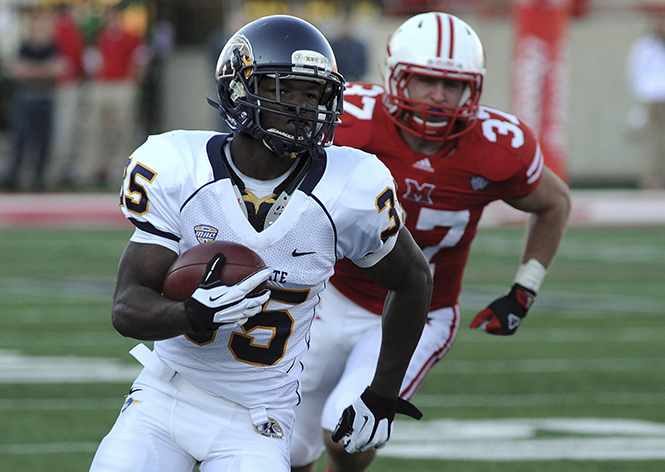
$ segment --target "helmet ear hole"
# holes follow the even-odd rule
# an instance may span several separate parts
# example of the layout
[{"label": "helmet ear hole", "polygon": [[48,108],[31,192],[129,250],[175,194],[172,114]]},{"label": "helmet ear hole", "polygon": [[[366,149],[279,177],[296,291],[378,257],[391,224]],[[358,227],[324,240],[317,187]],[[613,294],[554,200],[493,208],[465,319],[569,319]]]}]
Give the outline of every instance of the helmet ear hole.
[{"label": "helmet ear hole", "polygon": [[[328,42],[319,30],[302,19],[285,15],[276,15],[260,18],[246,25],[233,35],[221,52],[217,63],[216,76],[220,109],[231,130],[248,134],[264,141],[273,152],[287,158],[297,157],[308,153],[322,155],[314,149],[332,144],[335,127],[342,113],[344,78],[337,72],[335,56]],[[280,100],[280,79],[313,81],[322,85],[320,100],[317,106],[294,105],[285,106]],[[261,111],[291,116],[298,125],[293,135],[281,130],[263,127],[259,119]],[[258,96],[258,85],[265,75],[277,81],[275,98]],[[311,123],[307,127],[301,123]]]},{"label": "helmet ear hole", "polygon": [[239,99],[245,97],[244,88],[237,80],[232,80],[229,85],[228,89],[230,93],[229,95],[229,99],[232,105],[237,105]]}]

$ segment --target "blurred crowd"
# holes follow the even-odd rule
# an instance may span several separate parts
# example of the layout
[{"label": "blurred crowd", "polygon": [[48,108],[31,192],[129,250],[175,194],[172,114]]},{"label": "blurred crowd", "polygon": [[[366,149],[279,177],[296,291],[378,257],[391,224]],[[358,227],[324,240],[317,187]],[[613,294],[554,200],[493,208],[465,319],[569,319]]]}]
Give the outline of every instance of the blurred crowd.
[{"label": "blurred crowd", "polygon": [[0,165],[0,189],[4,191],[30,191],[92,189],[104,190],[117,187],[117,172],[130,154],[158,125],[159,105],[147,102],[156,100],[159,74],[154,72],[173,47],[174,29],[166,16],[148,25],[147,11],[138,4],[128,8],[84,2],[71,6],[67,4],[49,7],[30,7],[1,12],[2,28],[19,27],[20,40],[15,50],[0,63],[1,116],[0,127],[4,137]]},{"label": "blurred crowd", "polygon": [[[0,5],[0,32],[4,36],[0,46],[0,192],[29,191],[101,191],[116,190],[119,183],[118,169],[122,168],[131,152],[150,135],[164,131],[164,108],[161,98],[167,60],[175,46],[176,26],[174,22],[183,6],[169,1],[62,1],[27,2],[42,6],[20,7],[21,2]],[[233,0],[217,3],[207,16],[199,16],[204,23],[193,29],[191,21],[186,26],[181,40],[188,44],[203,45],[208,51],[210,71],[214,69],[219,54],[227,39],[253,15],[260,16],[264,11],[250,11],[252,6]],[[339,69],[349,81],[361,80],[366,76],[368,57],[367,45],[355,35],[351,9],[357,3],[342,1],[344,21],[338,35],[329,38],[337,57]],[[307,17],[307,2],[294,0],[282,3],[293,15]],[[213,125],[220,131],[229,131],[219,116]],[[324,7],[326,16],[332,14],[332,4]],[[5,39],[9,36],[15,36],[15,45]]]}]

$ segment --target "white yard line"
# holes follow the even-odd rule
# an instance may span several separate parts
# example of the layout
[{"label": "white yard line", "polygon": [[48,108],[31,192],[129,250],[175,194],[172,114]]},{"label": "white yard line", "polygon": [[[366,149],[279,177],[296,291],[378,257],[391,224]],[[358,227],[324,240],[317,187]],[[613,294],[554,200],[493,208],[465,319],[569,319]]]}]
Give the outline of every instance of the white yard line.
[{"label": "white yard line", "polygon": [[0,383],[89,383],[112,382],[130,382],[135,379],[141,369],[141,365],[125,365],[114,359],[46,356],[26,356],[13,351],[0,350]]},{"label": "white yard line", "polygon": [[417,422],[400,420],[395,421],[394,432],[387,446],[378,453],[384,457],[459,460],[501,461],[550,460],[656,460],[665,459],[665,424],[637,420],[584,418],[537,418],[533,419],[468,420],[453,420],[441,419]]},{"label": "white yard line", "polygon": [[[462,420],[440,419],[419,422],[399,420],[395,421],[393,433],[387,446],[378,453],[383,457],[478,461],[551,461],[562,460],[611,461],[616,460],[633,461],[665,459],[665,424],[627,419],[599,418],[510,418],[494,420]],[[80,453],[93,453],[97,447],[97,442],[58,442],[56,443],[16,444],[0,445],[0,455],[22,455]]]}]

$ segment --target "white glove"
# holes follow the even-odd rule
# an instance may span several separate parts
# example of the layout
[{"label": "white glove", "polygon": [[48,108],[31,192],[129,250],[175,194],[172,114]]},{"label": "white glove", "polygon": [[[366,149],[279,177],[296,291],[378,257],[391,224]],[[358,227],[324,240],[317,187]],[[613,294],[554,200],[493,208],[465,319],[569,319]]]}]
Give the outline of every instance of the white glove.
[{"label": "white glove", "polygon": [[414,405],[400,398],[392,399],[378,395],[370,391],[368,387],[361,396],[345,409],[332,436],[332,441],[337,442],[342,439],[345,450],[349,453],[353,453],[382,448],[390,438],[395,413],[403,413],[416,419],[420,419],[423,415]]},{"label": "white glove", "polygon": [[263,305],[270,299],[270,291],[265,289],[254,295],[248,295],[271,276],[272,270],[266,267],[257,271],[233,286],[223,285],[219,279],[221,270],[226,260],[222,253],[218,253],[209,263],[202,283],[185,303],[186,312],[195,334],[207,331],[213,331],[220,328],[235,328],[245,323],[251,317],[261,312]]}]

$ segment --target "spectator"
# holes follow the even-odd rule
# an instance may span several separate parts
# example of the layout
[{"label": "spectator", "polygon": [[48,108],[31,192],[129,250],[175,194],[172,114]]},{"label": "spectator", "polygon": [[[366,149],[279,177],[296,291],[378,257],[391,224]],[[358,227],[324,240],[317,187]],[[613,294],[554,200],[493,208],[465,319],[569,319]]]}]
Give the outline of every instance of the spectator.
[{"label": "spectator", "polygon": [[29,34],[26,40],[21,43],[16,59],[10,66],[10,73],[16,83],[17,88],[13,98],[11,124],[12,155],[4,178],[3,187],[9,190],[21,189],[22,171],[29,144],[34,144],[36,153],[31,188],[37,191],[44,189],[44,175],[49,155],[51,142],[55,87],[62,68],[54,40],[54,26],[52,13],[42,10],[34,10],[30,12],[29,25]]},{"label": "spectator", "polygon": [[8,65],[8,60],[16,48],[11,41],[6,41],[5,38],[12,38],[17,27],[18,21],[18,14],[13,8],[3,4],[0,8],[0,37],[2,37],[2,41],[0,41],[0,155],[6,156],[5,147],[6,135],[10,127],[10,110],[13,93],[13,82],[9,76]]},{"label": "spectator", "polygon": [[653,30],[637,39],[631,47],[627,63],[627,78],[630,90],[634,98],[646,108],[647,121],[644,143],[644,162],[640,179],[640,187],[647,189],[660,189],[665,188],[665,11],[653,16]]},{"label": "spectator", "polygon": [[330,44],[336,56],[338,69],[347,82],[355,82],[364,80],[367,70],[367,47],[365,43],[356,36],[356,27],[351,14],[347,12],[343,20],[339,36],[331,40]]},{"label": "spectator", "polygon": [[98,185],[115,187],[116,182],[109,181],[110,169],[114,169],[125,160],[136,144],[135,139],[138,107],[137,103],[140,78],[147,54],[147,49],[141,38],[123,29],[121,12],[117,6],[111,6],[105,12],[104,24],[97,36],[95,48],[87,53],[86,66],[93,79],[90,89],[89,104],[89,115],[86,121],[86,132],[85,141],[77,167],[79,182],[86,186]]},{"label": "spectator", "polygon": [[71,180],[71,168],[77,153],[76,143],[79,137],[77,133],[80,122],[81,86],[85,76],[83,60],[83,56],[85,45],[83,32],[72,16],[69,6],[64,4],[59,7],[55,22],[55,42],[64,64],[64,72],[61,76],[58,84],[55,101],[55,109],[53,155],[49,173],[50,178],[56,185]]},{"label": "spectator", "polygon": [[165,63],[175,47],[175,26],[171,19],[171,15],[168,9],[160,11],[157,18],[152,27],[149,57],[143,76],[142,89],[143,101],[142,108],[142,122],[147,134],[157,134],[163,131],[163,105],[162,101],[163,79],[165,71]]}]

